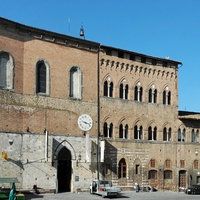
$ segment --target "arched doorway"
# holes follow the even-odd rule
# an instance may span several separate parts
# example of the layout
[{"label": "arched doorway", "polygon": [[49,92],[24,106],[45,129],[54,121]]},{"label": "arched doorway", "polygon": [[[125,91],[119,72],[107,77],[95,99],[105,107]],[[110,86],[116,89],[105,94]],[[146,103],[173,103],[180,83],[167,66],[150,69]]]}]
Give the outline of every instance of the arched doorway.
[{"label": "arched doorway", "polygon": [[71,161],[71,152],[65,147],[64,147],[59,151],[58,155],[57,159],[58,159],[57,171],[58,187],[58,192],[70,192],[71,190],[71,174],[72,170]]}]

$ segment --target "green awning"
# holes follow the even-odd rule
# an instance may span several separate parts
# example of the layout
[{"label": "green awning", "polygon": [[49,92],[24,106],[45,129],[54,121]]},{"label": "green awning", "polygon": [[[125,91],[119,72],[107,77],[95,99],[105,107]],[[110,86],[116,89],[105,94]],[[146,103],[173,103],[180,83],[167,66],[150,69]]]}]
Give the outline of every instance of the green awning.
[{"label": "green awning", "polygon": [[1,178],[0,176],[0,183],[19,183],[19,182],[17,178]]}]

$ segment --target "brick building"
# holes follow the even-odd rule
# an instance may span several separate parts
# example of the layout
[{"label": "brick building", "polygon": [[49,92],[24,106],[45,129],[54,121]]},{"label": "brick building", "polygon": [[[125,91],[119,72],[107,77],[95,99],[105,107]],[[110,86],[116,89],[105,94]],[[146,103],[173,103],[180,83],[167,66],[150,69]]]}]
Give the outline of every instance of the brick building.
[{"label": "brick building", "polygon": [[[31,27],[14,22],[0,17],[0,127],[1,135],[0,146],[8,156],[8,160],[0,158],[0,177],[18,177],[19,181],[16,188],[23,189],[30,189],[36,184],[43,189],[52,189],[58,191],[69,191],[88,190],[90,181],[96,178],[104,178],[112,180],[114,184],[125,189],[132,189],[136,182],[144,186],[153,186],[159,189],[165,189],[176,190],[180,187],[185,187],[193,183],[200,183],[200,175],[198,154],[199,148],[199,113],[194,113],[178,111],[178,69],[181,63],[176,61],[154,57],[103,45],[98,43]],[[81,115],[83,120],[78,122]]]}]

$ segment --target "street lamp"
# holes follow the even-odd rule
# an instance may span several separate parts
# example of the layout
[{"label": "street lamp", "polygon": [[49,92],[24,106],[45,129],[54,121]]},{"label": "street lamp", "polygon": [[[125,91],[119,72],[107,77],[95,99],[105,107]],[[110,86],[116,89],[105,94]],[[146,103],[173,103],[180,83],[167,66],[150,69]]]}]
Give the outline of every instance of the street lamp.
[{"label": "street lamp", "polygon": [[195,155],[198,156],[198,149],[195,150]]}]

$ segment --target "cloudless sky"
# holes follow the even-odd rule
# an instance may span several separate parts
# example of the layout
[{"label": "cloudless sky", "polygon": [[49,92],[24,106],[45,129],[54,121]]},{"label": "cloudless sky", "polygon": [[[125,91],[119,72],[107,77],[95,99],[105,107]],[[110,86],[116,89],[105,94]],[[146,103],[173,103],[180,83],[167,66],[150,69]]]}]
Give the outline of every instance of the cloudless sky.
[{"label": "cloudless sky", "polygon": [[72,36],[79,37],[79,30],[83,24],[85,35],[85,39],[88,40],[101,43],[103,45],[115,47],[140,53],[161,58],[169,56],[171,60],[182,62],[183,66],[179,68],[179,110],[183,110],[196,112],[200,112],[200,20],[200,0],[33,0],[0,0],[1,6],[0,13],[0,17],[6,18],[22,24],[55,32]]}]

